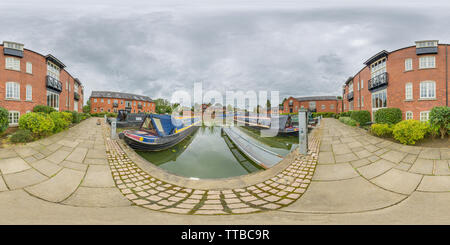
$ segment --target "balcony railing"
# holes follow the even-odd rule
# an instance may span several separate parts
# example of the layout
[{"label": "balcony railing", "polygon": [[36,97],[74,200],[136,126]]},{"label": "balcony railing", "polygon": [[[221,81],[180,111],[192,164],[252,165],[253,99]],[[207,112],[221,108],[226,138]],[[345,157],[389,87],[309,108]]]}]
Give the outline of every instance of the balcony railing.
[{"label": "balcony railing", "polygon": [[56,91],[61,92],[62,90],[62,83],[58,80],[52,77],[47,75],[46,80],[46,84],[47,88],[50,88]]},{"label": "balcony railing", "polygon": [[78,101],[80,99],[80,95],[76,92],[74,92],[74,99]]},{"label": "balcony railing", "polygon": [[368,81],[368,89],[371,90],[382,87],[388,85],[388,76],[387,72],[385,72],[381,74],[374,77]]},{"label": "balcony railing", "polygon": [[354,94],[354,92],[349,92],[351,93],[348,93],[347,97],[348,101],[349,101],[353,100]]}]

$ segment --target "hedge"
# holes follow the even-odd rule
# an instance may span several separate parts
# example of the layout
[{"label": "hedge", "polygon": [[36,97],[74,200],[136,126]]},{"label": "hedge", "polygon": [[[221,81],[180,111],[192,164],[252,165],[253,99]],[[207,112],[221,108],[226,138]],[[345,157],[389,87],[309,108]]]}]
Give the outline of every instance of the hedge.
[{"label": "hedge", "polygon": [[71,117],[73,116],[69,113],[65,112],[52,112],[49,114],[54,124],[53,133],[57,133],[62,131],[68,127],[72,122]]},{"label": "hedge", "polygon": [[41,105],[37,105],[33,108],[33,112],[42,112],[48,114],[50,114],[52,112],[56,112],[56,109],[53,108],[49,106]]},{"label": "hedge", "polygon": [[380,137],[388,137],[392,136],[393,128],[391,125],[387,124],[372,124],[371,127],[371,133]]},{"label": "hedge", "polygon": [[376,123],[383,124],[396,124],[402,121],[402,111],[398,108],[384,108],[377,110],[374,114],[374,120]]},{"label": "hedge", "polygon": [[341,117],[340,116],[339,121],[343,122],[343,123],[351,126],[355,126],[357,125],[357,121],[354,120],[349,117]]},{"label": "hedge", "polygon": [[354,120],[358,122],[361,125],[365,125],[369,122],[371,121],[371,117],[370,112],[365,110],[360,110],[362,111],[354,111],[352,112],[350,117]]},{"label": "hedge", "polygon": [[312,115],[314,117],[323,116],[321,117],[328,118],[335,117],[335,113],[331,112],[313,112]]},{"label": "hedge", "polygon": [[409,119],[411,120],[408,120],[402,121],[396,124],[393,129],[393,133],[394,139],[398,140],[400,143],[405,144],[411,145],[415,144],[417,140],[423,139],[425,135],[429,130],[429,128],[426,123],[421,123],[420,121]]},{"label": "hedge", "polygon": [[49,115],[50,114],[31,112],[25,114],[20,117],[19,122],[19,128],[22,129],[30,130],[35,138],[38,138],[50,135],[53,131],[55,125],[52,119]]},{"label": "hedge", "polygon": [[4,132],[5,132],[9,125],[9,121],[8,116],[9,115],[8,111],[4,108],[0,107],[0,134]]}]

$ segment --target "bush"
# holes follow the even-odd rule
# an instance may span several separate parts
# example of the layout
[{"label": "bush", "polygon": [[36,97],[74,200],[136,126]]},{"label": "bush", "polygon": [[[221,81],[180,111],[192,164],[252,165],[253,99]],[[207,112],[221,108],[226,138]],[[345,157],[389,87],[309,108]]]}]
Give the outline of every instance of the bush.
[{"label": "bush", "polygon": [[57,133],[60,132],[68,127],[71,123],[72,122],[67,119],[69,119],[67,115],[65,116],[62,114],[67,112],[53,112],[49,114],[54,124],[53,133]]},{"label": "bush", "polygon": [[4,108],[0,107],[0,134],[4,132],[8,127],[9,126],[9,122],[8,115],[9,115],[8,111]]},{"label": "bush", "polygon": [[31,131],[26,129],[20,129],[10,136],[9,140],[13,143],[23,143],[30,142],[33,140],[33,136]]},{"label": "bush", "polygon": [[79,123],[81,120],[81,113],[79,113],[75,111],[63,111],[66,112],[71,113],[72,115],[72,123]]},{"label": "bush", "polygon": [[394,126],[393,131],[394,139],[398,140],[400,143],[405,144],[413,145],[414,144],[419,140],[424,138],[425,134],[428,132],[429,128],[426,123],[422,123],[416,120],[406,120],[398,123]]},{"label": "bush", "polygon": [[446,134],[450,129],[450,107],[444,106],[440,106],[442,107],[433,107],[429,115],[430,119],[430,123],[433,129],[438,129],[442,138],[443,140]]},{"label": "bush", "polygon": [[322,117],[326,118],[330,118],[335,116],[335,113],[331,112],[313,112],[312,115],[314,117],[322,116]]},{"label": "bush", "polygon": [[371,121],[371,116],[369,111],[362,110],[360,111],[353,111],[351,114],[351,118],[356,121],[361,125],[365,125],[369,122]]},{"label": "bush", "polygon": [[379,124],[396,124],[402,121],[402,113],[400,109],[398,108],[384,108],[377,110],[374,114],[374,121]]},{"label": "bush", "polygon": [[22,115],[19,120],[19,128],[21,129],[28,130],[32,132],[34,137],[38,138],[49,135],[53,132],[55,125],[52,119],[48,114],[32,112]]},{"label": "bush", "polygon": [[392,136],[393,128],[393,127],[388,124],[372,124],[371,127],[371,132],[375,135],[379,136],[380,137],[387,137]]},{"label": "bush", "polygon": [[352,126],[356,126],[357,122],[349,117],[340,117],[339,120],[340,121],[348,125]]},{"label": "bush", "polygon": [[72,113],[66,111],[62,111],[64,112],[61,112],[61,116],[68,122],[69,122],[69,126],[71,122],[72,124],[73,119],[73,117]]},{"label": "bush", "polygon": [[57,111],[53,108],[49,106],[41,105],[37,105],[33,108],[33,112],[42,112],[48,114],[52,113],[50,112],[54,112]]}]

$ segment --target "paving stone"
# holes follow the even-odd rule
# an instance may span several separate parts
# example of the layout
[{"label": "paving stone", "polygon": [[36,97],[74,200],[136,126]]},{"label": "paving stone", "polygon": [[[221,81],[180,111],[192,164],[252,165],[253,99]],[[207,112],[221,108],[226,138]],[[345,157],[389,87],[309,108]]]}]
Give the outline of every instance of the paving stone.
[{"label": "paving stone", "polygon": [[388,152],[387,152],[380,156],[382,158],[390,161],[394,163],[399,163],[407,154],[408,153],[392,150]]},{"label": "paving stone", "polygon": [[316,180],[326,181],[335,180],[346,179],[356,177],[360,175],[353,169],[353,167],[348,163],[337,163],[339,164],[327,165],[318,165],[314,174],[313,179]]},{"label": "paving stone", "polygon": [[22,158],[18,157],[13,157],[15,158],[0,159],[0,169],[1,173],[6,174],[14,173],[26,170],[31,168]]},{"label": "paving stone", "polygon": [[433,174],[438,175],[450,175],[450,170],[449,166],[450,160],[436,160],[434,161],[435,167],[434,165],[434,170]]},{"label": "paving stone", "polygon": [[341,163],[353,161],[359,159],[354,153],[345,153],[347,154],[336,155],[335,157],[336,163]]},{"label": "paving stone", "polygon": [[450,176],[424,176],[423,179],[418,188],[418,190],[422,191],[433,192],[446,192],[450,191]]},{"label": "paving stone", "polygon": [[270,209],[277,209],[281,207],[281,205],[276,204],[272,203],[268,203],[268,204],[262,206],[263,208]]},{"label": "paving stone", "polygon": [[334,154],[345,154],[350,153],[352,152],[350,148],[345,144],[332,144],[332,147]]},{"label": "paving stone", "polygon": [[399,170],[397,169],[391,169],[385,173],[371,180],[372,182],[381,187],[388,190],[403,194],[411,194],[416,188],[419,184],[422,178],[422,175]]},{"label": "paving stone", "polygon": [[113,207],[130,206],[131,202],[121,194],[121,192],[116,188],[100,188],[84,187],[80,187],[66,200],[62,203],[75,206],[98,207]]},{"label": "paving stone", "polygon": [[24,147],[17,147],[14,149],[19,156],[23,158],[25,158],[33,155],[38,153],[39,152],[30,147],[26,147],[26,146]]},{"label": "paving stone", "polygon": [[409,163],[409,164],[413,164],[417,158],[417,155],[412,154],[408,154],[403,158],[402,162]]},{"label": "paving stone", "polygon": [[95,165],[108,165],[108,163],[106,159],[90,158],[85,158],[84,160],[84,164]]},{"label": "paving stone", "polygon": [[9,149],[1,149],[0,147],[0,159],[13,158],[17,156],[19,155],[13,150]]},{"label": "paving stone", "polygon": [[76,170],[85,172],[87,170],[88,166],[88,165],[80,163],[72,162],[73,161],[64,160],[64,161],[59,164],[59,165],[64,167],[69,168]]},{"label": "paving stone", "polygon": [[82,163],[87,153],[87,150],[89,149],[85,148],[78,147],[73,150],[73,152],[65,159],[72,162],[81,163]]},{"label": "paving stone", "polygon": [[377,161],[368,165],[361,167],[357,169],[359,173],[365,177],[365,178],[370,179],[377,176],[382,174],[383,173],[396,166],[395,164],[389,161],[384,159],[381,159]]},{"label": "paving stone", "polygon": [[212,215],[221,214],[227,214],[224,211],[220,210],[200,210],[202,209],[195,211],[195,214]]},{"label": "paving stone", "polygon": [[69,196],[76,190],[80,183],[85,173],[78,171],[64,168],[53,177],[45,181],[33,186],[25,188],[27,192],[31,193],[33,195],[46,200],[53,202],[61,202]]},{"label": "paving stone", "polygon": [[108,156],[106,156],[106,152],[103,150],[93,149],[89,149],[87,154],[86,157],[87,158],[97,158],[104,159]]},{"label": "paving stone", "polygon": [[407,171],[411,168],[412,164],[401,162],[395,167],[395,169],[404,170],[402,171]]},{"label": "paving stone", "polygon": [[333,152],[320,152],[319,155],[318,163],[321,164],[333,164],[335,163],[334,156]]},{"label": "paving stone", "polygon": [[114,181],[111,174],[110,170],[108,166],[100,165],[90,165],[88,169],[85,177],[83,181],[82,186],[93,187],[114,187],[115,185]]},{"label": "paving stone", "polygon": [[370,161],[366,158],[362,159],[361,159],[353,161],[350,162],[353,167],[355,168],[359,168],[359,167],[367,165],[371,163],[371,161]]},{"label": "paving stone", "polygon": [[450,160],[450,149],[440,149],[440,155],[441,153],[440,159],[445,160]]},{"label": "paving stone", "polygon": [[62,169],[62,167],[55,164],[45,159],[42,159],[31,164],[31,166],[37,170],[41,173],[47,176],[47,177],[51,177],[52,176]]},{"label": "paving stone", "polygon": [[71,152],[60,149],[61,150],[58,150],[53,153],[46,158],[44,158],[54,163],[58,164],[62,162]]},{"label": "paving stone", "polygon": [[17,189],[36,184],[41,182],[47,179],[48,178],[37,171],[33,169],[29,169],[24,171],[10,174],[7,174],[3,176],[6,183],[9,187],[11,189]]},{"label": "paving stone", "polygon": [[374,145],[370,145],[372,144],[368,145],[365,145],[364,148],[368,151],[373,153],[374,152],[378,151],[380,148]]},{"label": "paving stone", "polygon": [[433,170],[434,164],[433,160],[418,158],[417,159],[410,169],[409,171],[412,172],[422,174],[432,174]]},{"label": "paving stone", "polygon": [[439,160],[440,158],[440,150],[436,148],[423,148],[418,157],[420,158],[427,159],[434,159]]},{"label": "paving stone", "polygon": [[361,159],[364,158],[374,155],[372,153],[364,149],[364,150],[359,151],[355,152],[356,156]]},{"label": "paving stone", "polygon": [[186,214],[190,211],[189,209],[173,208],[167,208],[169,209],[165,209],[164,211],[171,212],[171,213]]},{"label": "paving stone", "polygon": [[241,209],[233,209],[232,212],[237,214],[244,213],[250,213],[260,211],[259,209],[253,208],[243,208]]},{"label": "paving stone", "polygon": [[370,162],[375,162],[379,160],[381,158],[375,155],[373,155],[367,158]]}]

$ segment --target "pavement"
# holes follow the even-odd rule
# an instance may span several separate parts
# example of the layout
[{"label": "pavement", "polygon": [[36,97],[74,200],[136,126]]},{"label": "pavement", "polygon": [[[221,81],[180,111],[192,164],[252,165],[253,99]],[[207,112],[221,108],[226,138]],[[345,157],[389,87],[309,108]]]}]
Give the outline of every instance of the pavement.
[{"label": "pavement", "polygon": [[292,154],[272,169],[250,175],[220,180],[191,180],[165,172],[149,163],[142,160],[121,142],[108,138],[108,125],[96,125],[96,119],[91,118],[65,131],[42,140],[23,145],[0,149],[0,224],[446,224],[450,223],[450,148],[429,148],[403,145],[369,135],[363,130],[345,125],[334,119],[324,119],[320,128],[315,130],[310,137],[310,152],[306,155]]}]

